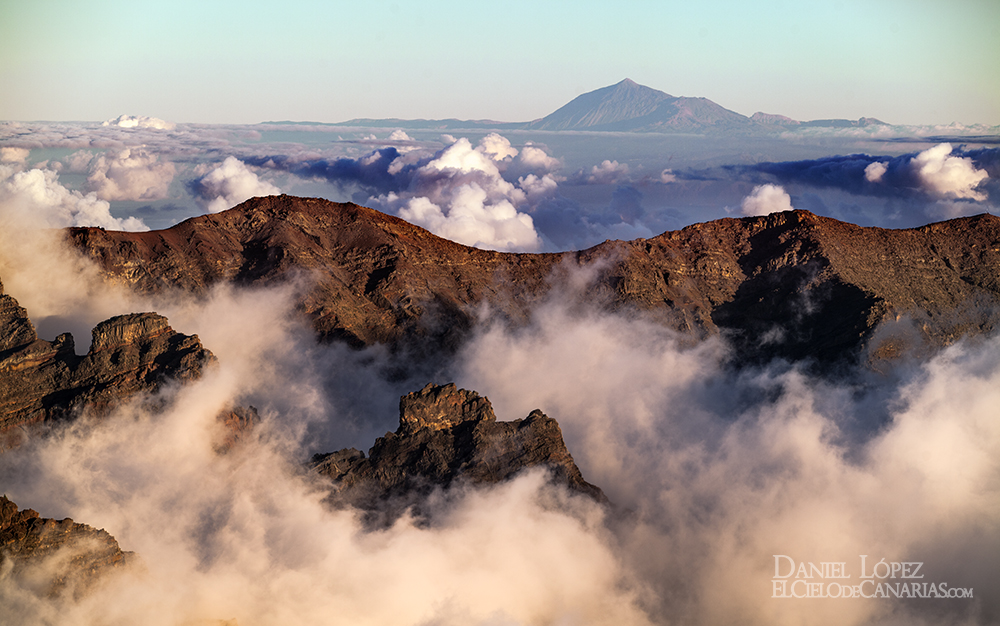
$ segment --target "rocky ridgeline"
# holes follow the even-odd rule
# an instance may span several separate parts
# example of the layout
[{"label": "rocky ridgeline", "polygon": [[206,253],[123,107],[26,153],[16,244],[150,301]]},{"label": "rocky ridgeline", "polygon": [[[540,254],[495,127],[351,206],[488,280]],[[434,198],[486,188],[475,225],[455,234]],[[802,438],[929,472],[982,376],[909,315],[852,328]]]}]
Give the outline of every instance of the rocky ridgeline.
[{"label": "rocky ridgeline", "polygon": [[42,518],[32,509],[20,509],[5,496],[0,496],[0,571],[43,595],[56,595],[69,590],[78,595],[84,592],[110,571],[128,566],[135,558],[132,553],[122,551],[114,538],[106,532],[66,519],[60,521]]},{"label": "rocky ridgeline", "polygon": [[913,229],[893,230],[860,227],[801,211],[707,222],[647,239],[606,242],[587,250],[557,254],[517,254],[479,250],[450,242],[397,218],[363,207],[311,198],[276,196],[252,199],[229,211],[193,218],[166,230],[132,234],[80,227],[68,230],[70,241],[99,264],[110,279],[146,293],[179,287],[197,293],[220,281],[246,285],[268,284],[306,275],[313,280],[300,293],[298,304],[324,340],[344,340],[355,347],[383,343],[417,355],[455,349],[486,304],[492,314],[516,325],[526,322],[534,305],[548,297],[570,268],[593,267],[594,279],[577,298],[615,311],[637,311],[694,339],[721,333],[731,340],[741,361],[809,358],[824,364],[859,359],[886,359],[917,346],[945,346],[963,335],[990,332],[1000,319],[1000,218],[989,215],[961,218]]},{"label": "rocky ridgeline", "polygon": [[197,378],[214,357],[196,337],[174,332],[164,317],[154,313],[140,313],[118,316],[100,323],[92,330],[92,346],[85,356],[75,354],[73,337],[67,332],[50,341],[39,339],[26,311],[9,295],[4,294],[0,283],[0,433],[6,436],[6,446],[16,442],[18,429],[29,424],[68,417],[85,408],[101,413],[142,391],[154,391],[169,380],[185,380]]},{"label": "rocky ridgeline", "polygon": [[558,423],[538,410],[532,411],[526,418],[508,422],[497,421],[490,402],[473,391],[458,389],[453,383],[441,386],[430,384],[421,390],[402,397],[399,406],[399,426],[396,431],[377,439],[367,455],[353,448],[313,457],[312,470],[333,482],[331,500],[336,505],[351,505],[389,515],[387,521],[410,505],[419,507],[421,498],[437,487],[446,487],[459,482],[472,485],[492,484],[504,481],[529,468],[540,467],[547,469],[556,482],[605,503],[603,491],[585,480],[566,447]]}]

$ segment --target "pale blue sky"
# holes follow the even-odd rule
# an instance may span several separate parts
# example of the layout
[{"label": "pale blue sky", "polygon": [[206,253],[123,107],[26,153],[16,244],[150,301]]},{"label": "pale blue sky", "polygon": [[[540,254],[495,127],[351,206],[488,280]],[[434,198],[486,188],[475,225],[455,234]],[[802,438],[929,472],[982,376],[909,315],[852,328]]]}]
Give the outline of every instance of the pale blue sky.
[{"label": "pale blue sky", "polygon": [[147,115],[177,122],[244,123],[283,119],[334,122],[358,117],[473,118],[524,121],[545,115],[579,94],[628,78],[675,95],[702,96],[745,115],[761,110],[800,119],[876,117],[895,124],[1000,123],[1000,2],[989,0],[696,1],[556,2],[509,0],[504,2],[368,0],[364,2],[250,1],[155,2],[36,0],[29,2],[0,1],[0,120],[106,120],[122,114]]}]

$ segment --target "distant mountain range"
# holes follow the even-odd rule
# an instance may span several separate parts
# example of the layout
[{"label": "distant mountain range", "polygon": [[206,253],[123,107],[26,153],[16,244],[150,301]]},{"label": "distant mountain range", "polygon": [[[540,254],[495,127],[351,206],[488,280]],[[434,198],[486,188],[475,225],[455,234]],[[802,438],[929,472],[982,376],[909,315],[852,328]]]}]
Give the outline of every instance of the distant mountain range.
[{"label": "distant mountain range", "polygon": [[[492,120],[469,120],[447,119],[430,120],[378,119],[362,118],[329,125],[378,128],[383,127],[435,130],[478,129],[509,130],[590,131],[688,133],[722,132],[751,133],[784,130],[790,127],[856,127],[887,124],[874,118],[813,120],[802,122],[780,115],[758,112],[748,117],[730,110],[706,98],[674,96],[627,79],[616,84],[582,94],[547,116],[528,122],[500,122]],[[269,124],[312,124],[307,122],[286,122],[267,122]]]}]

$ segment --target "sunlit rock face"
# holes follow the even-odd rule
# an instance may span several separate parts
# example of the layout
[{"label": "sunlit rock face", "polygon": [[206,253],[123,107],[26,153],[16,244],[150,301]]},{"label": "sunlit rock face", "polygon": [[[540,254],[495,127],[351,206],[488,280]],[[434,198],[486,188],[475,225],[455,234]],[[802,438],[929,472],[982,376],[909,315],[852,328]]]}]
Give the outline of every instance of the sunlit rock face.
[{"label": "sunlit rock face", "polygon": [[455,384],[439,385],[429,384],[421,390],[401,397],[399,427],[377,440],[367,455],[353,448],[314,457],[313,470],[333,482],[333,503],[348,503],[371,510],[384,509],[397,513],[406,505],[419,504],[419,497],[438,487],[446,487],[458,482],[466,485],[493,484],[506,480],[529,468],[545,468],[555,481],[602,502],[607,501],[600,489],[585,481],[566,446],[557,422],[535,409],[525,418],[507,422],[497,421],[489,400],[473,391],[456,388]]},{"label": "sunlit rock face", "polygon": [[20,584],[41,595],[55,595],[69,591],[76,595],[84,593],[104,575],[136,562],[135,555],[121,550],[116,540],[108,533],[67,518],[59,521],[40,517],[39,513],[31,509],[21,509],[5,496],[0,496],[0,571]]},{"label": "sunlit rock face", "polygon": [[133,233],[84,228],[69,229],[69,240],[99,264],[109,279],[148,294],[176,287],[202,294],[213,284],[264,285],[295,279],[302,280],[297,305],[324,341],[345,341],[355,347],[385,344],[411,358],[454,352],[484,315],[516,326],[527,322],[535,305],[546,299],[574,300],[621,312],[636,312],[694,339],[721,333],[731,341],[736,359],[755,363],[780,358],[829,364],[861,360],[880,361],[919,347],[947,346],[963,335],[989,332],[1000,318],[1000,218],[983,214],[901,231],[861,227],[801,211],[701,223],[646,239],[606,242],[587,250],[554,254],[501,253],[462,246],[392,216],[352,204],[339,204],[319,199],[277,196],[252,199],[226,212],[193,218],[164,231]]},{"label": "sunlit rock face", "polygon": [[3,295],[0,284],[0,430],[9,445],[17,438],[14,430],[27,424],[65,417],[85,408],[99,412],[105,411],[140,392],[154,391],[170,380],[198,379],[206,365],[214,361],[214,357],[196,337],[175,332],[164,317],[154,313],[137,313],[118,316],[100,323],[93,329],[91,348],[85,356],[77,356],[73,336],[65,332],[51,341],[39,339],[26,311],[10,295]]}]

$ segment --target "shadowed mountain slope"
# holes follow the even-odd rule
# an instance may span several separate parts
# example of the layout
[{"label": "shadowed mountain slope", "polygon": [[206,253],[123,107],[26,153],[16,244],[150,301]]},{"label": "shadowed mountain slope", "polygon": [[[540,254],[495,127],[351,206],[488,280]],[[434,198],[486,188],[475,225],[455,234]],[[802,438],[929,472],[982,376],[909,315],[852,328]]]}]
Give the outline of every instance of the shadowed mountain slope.
[{"label": "shadowed mountain slope", "polygon": [[[606,242],[584,251],[555,254],[518,254],[479,250],[447,241],[402,220],[361,206],[315,199],[277,196],[252,199],[229,211],[193,218],[165,231],[130,233],[87,228],[68,229],[71,242],[100,264],[110,279],[148,293],[176,287],[198,293],[223,280],[242,285],[266,284],[304,274],[311,281],[298,301],[324,340],[343,339],[356,346],[378,343],[432,350],[454,348],[483,310],[516,324],[525,323],[533,307],[547,298],[578,299],[612,310],[640,312],[667,326],[696,338],[722,332],[733,340],[739,359],[812,358],[825,363],[856,357],[863,348],[890,357],[908,344],[946,345],[966,333],[985,333],[995,327],[1000,289],[1000,218],[983,214],[906,230],[865,228],[799,211],[697,224],[648,239]],[[581,293],[566,292],[562,278],[582,267],[593,275]],[[902,318],[914,321],[887,335],[875,328]]]}]

